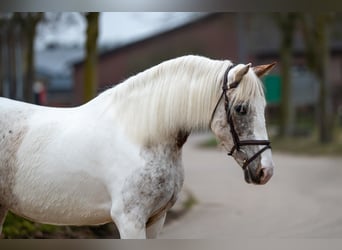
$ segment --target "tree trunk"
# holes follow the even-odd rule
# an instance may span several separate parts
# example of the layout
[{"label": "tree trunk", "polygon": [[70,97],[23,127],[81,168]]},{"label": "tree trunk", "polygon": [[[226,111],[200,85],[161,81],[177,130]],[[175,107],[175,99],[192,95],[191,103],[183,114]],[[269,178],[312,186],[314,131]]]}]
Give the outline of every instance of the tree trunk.
[{"label": "tree trunk", "polygon": [[26,47],[24,50],[24,85],[23,96],[25,101],[28,102],[32,103],[33,101],[33,84],[35,79],[34,56],[34,44],[35,32],[35,28],[31,27],[28,27],[28,28],[25,33],[26,33]]},{"label": "tree trunk", "polygon": [[41,21],[43,17],[43,13],[27,13],[26,16],[21,16],[22,25],[24,34],[25,34],[26,44],[23,55],[24,59],[23,65],[24,83],[23,97],[26,102],[33,103],[33,86],[35,79],[35,61],[34,46],[34,42],[36,34],[36,30],[37,24]]},{"label": "tree trunk", "polygon": [[291,72],[292,62],[293,40],[293,35],[295,27],[296,18],[297,18],[295,13],[280,13],[275,16],[277,24],[281,32],[282,36],[281,47],[280,51],[281,69],[281,77],[282,81],[281,90],[280,117],[280,123],[279,136],[282,137],[292,135],[294,130],[294,106],[292,102],[292,91]]},{"label": "tree trunk", "polygon": [[87,21],[86,38],[86,44],[85,48],[86,52],[85,65],[85,72],[84,79],[85,83],[84,88],[84,101],[86,102],[94,98],[97,92],[97,46],[98,30],[98,26],[99,12],[90,12],[85,15]]},{"label": "tree trunk", "polygon": [[328,20],[326,16],[321,14],[317,18],[317,48],[317,54],[321,59],[321,63],[317,64],[316,74],[319,80],[320,85],[319,106],[318,112],[319,112],[319,125],[320,143],[330,143],[333,139],[333,118],[331,94],[331,88],[327,73],[329,61],[329,41]]},{"label": "tree trunk", "polygon": [[331,22],[332,18],[331,14],[325,13],[320,13],[318,14],[304,14],[301,19],[302,21],[302,27],[307,49],[307,58],[308,64],[319,81],[319,99],[317,107],[318,113],[317,121],[319,134],[319,141],[324,144],[332,142],[333,138],[333,117],[330,84],[328,77],[329,51],[329,25]]},{"label": "tree trunk", "polygon": [[10,20],[7,32],[8,36],[7,35],[8,53],[8,61],[9,87],[9,97],[12,99],[16,99],[17,84],[16,75],[16,23],[14,19],[13,19],[11,20]]},{"label": "tree trunk", "polygon": [[3,90],[4,82],[4,73],[3,56],[3,48],[4,44],[3,35],[3,29],[4,21],[0,19],[0,96],[4,96]]}]

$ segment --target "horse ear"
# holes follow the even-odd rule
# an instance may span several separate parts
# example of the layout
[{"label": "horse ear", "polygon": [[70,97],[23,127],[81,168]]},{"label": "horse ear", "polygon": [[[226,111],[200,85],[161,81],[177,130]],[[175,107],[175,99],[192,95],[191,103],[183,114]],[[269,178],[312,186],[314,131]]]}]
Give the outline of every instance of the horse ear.
[{"label": "horse ear", "polygon": [[230,88],[234,88],[237,87],[237,86],[240,82],[245,74],[247,73],[251,66],[251,63],[245,65],[240,69],[238,69],[240,70],[236,72],[236,74],[234,82],[230,84]]},{"label": "horse ear", "polygon": [[259,65],[252,68],[255,73],[259,78],[267,74],[273,69],[276,64],[276,62],[272,62],[274,63],[263,65]]}]

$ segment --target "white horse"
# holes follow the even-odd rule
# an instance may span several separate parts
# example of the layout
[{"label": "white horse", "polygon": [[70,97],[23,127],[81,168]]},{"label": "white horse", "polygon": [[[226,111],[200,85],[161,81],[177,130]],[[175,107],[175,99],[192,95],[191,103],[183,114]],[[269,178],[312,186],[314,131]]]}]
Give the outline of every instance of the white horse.
[{"label": "white horse", "polygon": [[181,149],[191,131],[210,127],[217,137],[244,169],[246,181],[264,185],[271,177],[273,172],[273,163],[264,120],[265,99],[261,82],[258,77],[268,72],[274,65],[257,66],[253,68],[248,64],[233,65],[230,61],[213,60],[198,56],[185,56],[164,62],[132,77],[117,86],[107,90],[89,102],[81,106],[72,108],[55,108],[38,106],[0,97],[0,232],[8,210],[36,222],[59,225],[98,225],[113,221],[119,230],[121,238],[155,238],[162,229],[167,210],[174,204],[183,185],[183,168],[181,158]]}]

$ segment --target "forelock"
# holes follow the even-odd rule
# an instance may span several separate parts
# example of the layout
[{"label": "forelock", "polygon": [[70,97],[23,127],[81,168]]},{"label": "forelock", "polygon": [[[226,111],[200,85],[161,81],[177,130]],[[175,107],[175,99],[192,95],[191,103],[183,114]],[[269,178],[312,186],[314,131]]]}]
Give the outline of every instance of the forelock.
[{"label": "forelock", "polygon": [[257,77],[252,69],[248,69],[250,70],[244,75],[239,84],[236,88],[229,90],[229,95],[231,106],[235,106],[237,104],[248,104],[253,105],[256,101],[260,101],[261,99],[264,103],[265,102],[265,98],[263,85],[260,79]]}]

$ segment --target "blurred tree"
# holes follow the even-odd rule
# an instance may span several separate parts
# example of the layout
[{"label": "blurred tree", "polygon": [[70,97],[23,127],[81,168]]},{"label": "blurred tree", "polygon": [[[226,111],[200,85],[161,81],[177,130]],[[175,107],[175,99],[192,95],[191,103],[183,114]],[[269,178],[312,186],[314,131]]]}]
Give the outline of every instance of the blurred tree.
[{"label": "blurred tree", "polygon": [[[63,32],[67,29],[72,26],[74,27],[79,26],[78,28],[83,28],[83,24],[85,23],[85,42],[84,46],[85,58],[84,89],[83,96],[83,101],[88,101],[92,99],[96,95],[97,91],[97,42],[99,30],[99,12],[88,12],[84,13],[70,12],[66,13],[46,13],[45,16],[46,17],[40,28],[39,36],[41,40],[45,40],[45,36],[51,32],[55,34]],[[50,45],[58,45],[58,41],[52,40],[54,41],[50,41]],[[60,41],[61,45],[64,41]],[[75,44],[79,43],[76,40]]]},{"label": "blurred tree", "polygon": [[[22,93],[18,88],[17,84],[19,80],[21,72],[17,66],[22,63],[21,57],[19,58],[21,46],[21,28],[19,20],[18,21],[17,16],[12,13],[2,13],[0,16],[0,65],[1,69],[0,76],[0,91],[1,95],[7,95],[11,98],[15,99],[18,98],[18,92]],[[4,86],[6,86],[6,93],[4,93]]]},{"label": "blurred tree", "polygon": [[84,101],[88,101],[92,99],[96,95],[97,89],[97,41],[99,29],[99,12],[90,12],[85,14],[87,24],[86,33],[86,42],[85,46],[86,54],[85,62],[84,89]]},{"label": "blurred tree", "polygon": [[[0,94],[4,94],[2,85],[6,80],[11,83],[8,85],[9,97],[13,98],[22,99],[28,102],[33,102],[33,98],[32,87],[35,80],[35,42],[37,37],[44,41],[44,36],[48,36],[50,32],[55,33],[65,31],[66,27],[75,26],[80,24],[81,15],[77,12],[57,13],[45,13],[21,12],[19,13],[0,13],[0,56],[2,56],[0,62],[1,69],[0,74]],[[23,75],[23,84],[17,86],[18,79],[15,77]],[[2,49],[3,45],[6,48]]]},{"label": "blurred tree", "polygon": [[7,52],[7,70],[9,85],[9,97],[13,99],[17,99],[17,69],[16,54],[17,46],[16,46],[18,41],[17,40],[19,35],[17,34],[21,32],[21,31],[19,22],[16,15],[12,15],[10,19],[8,20],[6,30],[5,42],[7,43],[7,48],[6,46]]},{"label": "blurred tree", "polygon": [[283,137],[288,136],[293,134],[294,126],[294,109],[292,104],[291,95],[292,91],[291,74],[292,59],[293,45],[293,36],[296,26],[296,22],[298,17],[296,13],[277,13],[273,15],[282,37],[281,40],[280,58],[281,64],[281,74],[282,84],[280,110],[280,125],[279,136]]},{"label": "blurred tree", "polygon": [[0,15],[0,96],[2,96],[4,95],[3,90],[4,74],[3,55],[3,47],[4,45],[3,36],[5,24],[5,20],[2,15],[1,17]]},{"label": "blurred tree", "polygon": [[329,51],[329,39],[330,35],[329,30],[333,19],[333,15],[329,13],[320,13],[310,14],[306,13],[300,15],[300,23],[306,46],[306,56],[308,65],[316,76],[319,82],[319,86],[320,90],[318,106],[317,105],[318,115],[317,119],[319,130],[319,141],[322,143],[327,143],[332,142],[333,136],[333,118],[332,103],[330,89],[330,84],[328,79]]},{"label": "blurred tree", "polygon": [[13,19],[20,24],[24,39],[25,44],[23,54],[23,64],[24,86],[23,95],[24,101],[33,102],[33,91],[32,89],[35,78],[35,73],[34,62],[35,58],[34,49],[34,43],[36,34],[36,30],[38,23],[44,18],[44,13],[40,12],[17,12],[13,14]]}]

